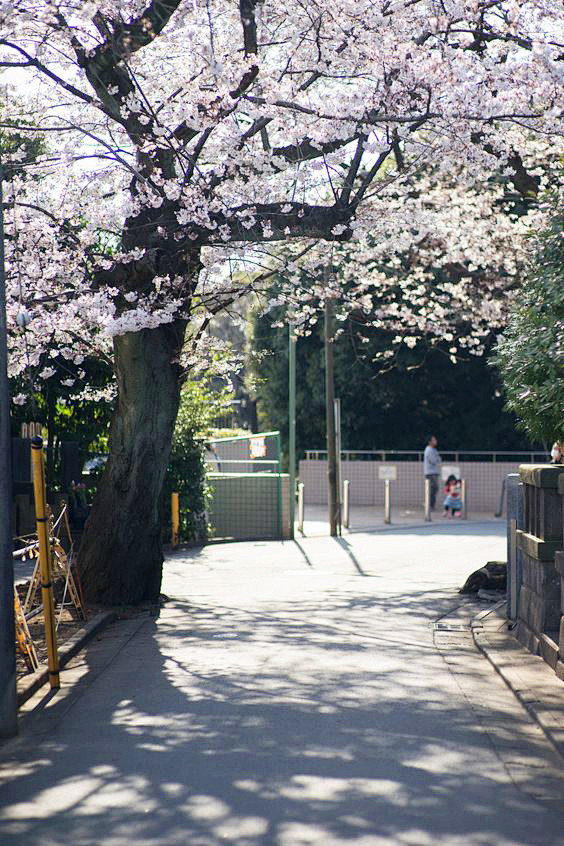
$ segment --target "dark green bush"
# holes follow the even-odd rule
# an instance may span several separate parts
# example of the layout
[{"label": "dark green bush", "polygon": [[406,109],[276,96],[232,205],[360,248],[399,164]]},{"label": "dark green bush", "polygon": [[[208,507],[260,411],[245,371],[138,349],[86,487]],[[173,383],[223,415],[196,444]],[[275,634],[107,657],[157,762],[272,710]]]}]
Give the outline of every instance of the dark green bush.
[{"label": "dark green bush", "polygon": [[215,390],[212,386],[210,377],[204,377],[198,381],[186,383],[182,391],[181,399],[163,491],[162,512],[165,541],[171,538],[171,492],[178,492],[180,502],[180,516],[179,537],[181,541],[205,542],[208,538],[207,510],[210,500],[211,491],[207,483],[205,458],[206,450],[206,439],[213,423],[229,406],[231,395],[226,389]]},{"label": "dark green bush", "polygon": [[536,236],[533,255],[527,275],[516,298],[507,330],[498,345],[494,362],[501,372],[507,401],[507,408],[515,413],[521,426],[532,441],[543,442],[548,445],[555,440],[564,440],[564,241],[563,237],[564,209],[554,202],[554,212],[548,227]]}]

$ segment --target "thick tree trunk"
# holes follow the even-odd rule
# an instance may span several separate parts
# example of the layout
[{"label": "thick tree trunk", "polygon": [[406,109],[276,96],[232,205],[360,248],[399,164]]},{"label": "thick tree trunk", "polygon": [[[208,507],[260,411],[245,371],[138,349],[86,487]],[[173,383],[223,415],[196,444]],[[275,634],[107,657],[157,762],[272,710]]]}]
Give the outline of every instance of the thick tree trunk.
[{"label": "thick tree trunk", "polygon": [[180,368],[177,362],[186,326],[183,321],[116,337],[114,344],[115,363],[118,386],[118,403],[111,429],[109,457],[85,531],[79,553],[79,568],[87,600],[108,605],[133,604],[158,598],[160,590],[163,558],[159,504],[179,402],[180,384]]}]

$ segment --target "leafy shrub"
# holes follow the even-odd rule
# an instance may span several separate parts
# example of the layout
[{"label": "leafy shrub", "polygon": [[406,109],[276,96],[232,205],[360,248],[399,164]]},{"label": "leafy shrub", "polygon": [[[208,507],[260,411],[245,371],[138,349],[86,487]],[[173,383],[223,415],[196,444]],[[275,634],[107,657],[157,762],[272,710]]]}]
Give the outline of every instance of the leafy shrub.
[{"label": "leafy shrub", "polygon": [[534,254],[528,272],[514,306],[506,332],[498,344],[493,362],[500,370],[504,384],[508,408],[518,416],[520,427],[525,430],[531,440],[549,444],[554,440],[564,440],[564,241],[563,237],[564,209],[554,201],[554,212],[548,227],[536,236]]},{"label": "leafy shrub", "polygon": [[205,458],[206,450],[206,441],[213,423],[229,406],[231,395],[226,389],[215,390],[210,377],[204,377],[200,380],[186,383],[182,391],[180,404],[164,486],[162,504],[165,539],[169,541],[171,533],[171,492],[179,492],[180,506],[179,538],[183,541],[205,542],[208,537],[207,509],[210,501],[211,490],[208,484]]}]

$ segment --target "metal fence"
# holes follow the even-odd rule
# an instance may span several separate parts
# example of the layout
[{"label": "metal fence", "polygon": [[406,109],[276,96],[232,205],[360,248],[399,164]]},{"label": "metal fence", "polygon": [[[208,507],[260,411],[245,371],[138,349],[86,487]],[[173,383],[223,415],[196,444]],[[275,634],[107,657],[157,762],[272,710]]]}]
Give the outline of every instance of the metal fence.
[{"label": "metal fence", "polygon": [[208,467],[208,482],[212,490],[212,500],[209,510],[209,520],[213,539],[282,539],[290,536],[289,513],[289,478],[281,472],[281,448],[279,431],[211,440],[206,456]]},{"label": "metal fence", "polygon": [[[440,449],[440,453],[444,463],[454,463],[475,461],[479,462],[506,463],[542,463],[548,460],[546,451],[495,451],[463,450],[459,449],[449,450]],[[341,450],[341,461],[419,461],[423,461],[424,450],[405,450],[384,449],[380,450]],[[327,450],[305,450],[305,460],[327,460]]]}]

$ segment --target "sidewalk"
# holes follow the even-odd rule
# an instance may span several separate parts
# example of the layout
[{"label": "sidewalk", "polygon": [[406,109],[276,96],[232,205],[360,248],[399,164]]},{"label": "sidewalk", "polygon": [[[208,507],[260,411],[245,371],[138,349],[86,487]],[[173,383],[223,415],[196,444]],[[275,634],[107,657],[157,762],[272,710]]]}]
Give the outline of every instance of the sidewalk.
[{"label": "sidewalk", "polygon": [[482,611],[472,622],[472,632],[475,643],[539,726],[549,741],[564,761],[564,683],[559,679],[542,658],[533,655],[525,649],[509,631],[504,603],[491,609]]},{"label": "sidewalk", "polygon": [[[156,618],[147,612],[109,627],[62,671],[63,691],[51,696],[44,688],[24,705],[20,736],[0,750],[0,841],[3,846],[263,846],[550,846],[564,846],[564,767],[550,742],[473,644],[470,623],[483,607],[456,592],[470,571],[489,559],[502,558],[505,542],[502,524],[452,523],[351,535],[337,539],[315,537],[289,542],[225,544],[175,552],[167,559],[163,589],[169,598]],[[532,678],[526,665],[522,685],[533,694],[539,681],[555,703],[563,686],[541,662]]]},{"label": "sidewalk", "polygon": [[[491,513],[469,513],[466,522],[459,518],[443,517],[441,507],[432,513],[432,519],[430,523],[425,521],[423,509],[411,508],[393,508],[391,515],[392,524],[385,524],[384,519],[384,507],[351,505],[349,527],[341,529],[343,535],[355,532],[376,531],[387,531],[402,528],[425,527],[429,528],[461,522],[484,523],[495,522],[505,526],[505,518],[497,518]],[[312,504],[305,505],[303,537],[322,536],[328,534],[328,505]]]}]

